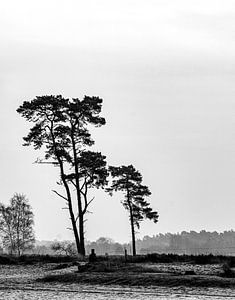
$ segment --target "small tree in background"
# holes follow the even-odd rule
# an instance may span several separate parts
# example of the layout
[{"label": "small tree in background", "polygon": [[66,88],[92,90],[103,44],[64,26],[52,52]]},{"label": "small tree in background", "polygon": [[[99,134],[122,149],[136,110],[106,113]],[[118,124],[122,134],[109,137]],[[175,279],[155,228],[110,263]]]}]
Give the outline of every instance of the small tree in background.
[{"label": "small tree in background", "polygon": [[77,255],[76,254],[76,246],[74,242],[68,241],[64,241],[60,242],[55,242],[51,245],[51,249],[55,252],[60,255],[73,256]]},{"label": "small tree in background", "polygon": [[137,255],[136,254],[135,235],[135,227],[140,228],[140,222],[145,218],[151,220],[155,223],[157,223],[159,217],[157,212],[152,210],[149,203],[144,199],[152,194],[147,186],[142,185],[142,175],[131,165],[128,166],[124,166],[118,167],[110,166],[109,169],[111,175],[113,179],[111,185],[107,190],[112,196],[113,191],[120,191],[124,193],[124,198],[122,201],[124,208],[128,210],[129,214],[131,228],[132,240],[132,246],[133,256]]},{"label": "small tree in background", "polygon": [[0,234],[2,238],[3,246],[12,254],[16,254],[19,256],[24,253],[25,250],[32,248],[35,242],[35,238],[33,228],[34,222],[32,209],[27,200],[24,194],[16,194],[10,199],[10,205],[8,206],[1,203],[0,206]]}]

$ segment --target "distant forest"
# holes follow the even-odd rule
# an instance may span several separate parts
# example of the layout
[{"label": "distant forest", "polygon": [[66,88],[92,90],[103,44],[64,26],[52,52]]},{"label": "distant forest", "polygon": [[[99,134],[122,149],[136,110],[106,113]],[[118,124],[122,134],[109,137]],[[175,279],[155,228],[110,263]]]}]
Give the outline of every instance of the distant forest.
[{"label": "distant forest", "polygon": [[[155,235],[151,237],[146,235],[143,239],[138,239],[136,242],[137,250],[137,254],[160,253],[190,254],[198,255],[198,254],[231,255],[235,255],[235,231],[231,230],[220,233],[216,232],[208,232],[204,230],[198,232],[192,231],[188,232],[184,231],[180,233],[174,234],[168,233]],[[93,242],[86,241],[86,253],[89,254],[91,249],[95,249],[95,252],[99,255],[103,255],[107,254],[112,255],[123,255],[126,248],[128,254],[131,254],[131,243],[123,244],[118,243],[109,238],[102,237]],[[54,254],[50,246],[55,242],[42,241],[41,242],[37,242],[33,252],[39,254]]]},{"label": "distant forest", "polygon": [[169,233],[156,235],[152,237],[146,236],[141,240],[137,240],[137,249],[140,254],[155,253],[153,252],[162,253],[191,254],[214,254],[231,255],[235,255],[235,232],[232,230],[219,233],[215,231],[213,232],[208,232],[203,230],[199,232],[192,231],[188,232],[184,231],[177,234],[173,234]]}]

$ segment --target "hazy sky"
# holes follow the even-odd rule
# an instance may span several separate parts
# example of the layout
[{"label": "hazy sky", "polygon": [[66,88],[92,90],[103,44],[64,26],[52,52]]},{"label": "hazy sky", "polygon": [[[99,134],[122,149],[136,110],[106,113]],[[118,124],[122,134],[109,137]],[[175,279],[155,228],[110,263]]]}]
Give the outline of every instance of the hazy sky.
[{"label": "hazy sky", "polygon": [[[184,230],[200,230],[221,231],[234,228],[235,195],[234,191],[235,135],[235,1],[199,0],[117,0],[82,1],[76,0],[25,0],[17,1],[7,0],[0,3],[0,92],[1,106],[0,117],[1,139],[0,156],[1,160],[0,185],[1,202],[7,203],[16,191],[25,193],[29,199],[35,214],[35,231],[38,239],[67,239],[72,237],[66,210],[61,210],[64,201],[51,192],[56,186],[58,170],[50,166],[32,164],[40,154],[29,147],[22,147],[22,137],[28,133],[29,125],[15,111],[24,100],[32,100],[36,95],[61,94],[66,97],[98,96],[104,99],[102,115],[106,118],[107,125],[94,131],[93,136],[96,141],[95,148],[105,154],[109,163],[113,165],[132,164],[143,174],[145,184],[153,191],[150,200],[153,208],[159,211],[159,224],[154,224],[147,221],[142,224],[139,237],[167,232],[178,232]],[[101,236],[107,236],[119,241],[130,241],[130,229],[127,215],[120,203],[120,193],[112,198],[99,190],[92,205],[86,226],[86,239],[93,240]]]}]

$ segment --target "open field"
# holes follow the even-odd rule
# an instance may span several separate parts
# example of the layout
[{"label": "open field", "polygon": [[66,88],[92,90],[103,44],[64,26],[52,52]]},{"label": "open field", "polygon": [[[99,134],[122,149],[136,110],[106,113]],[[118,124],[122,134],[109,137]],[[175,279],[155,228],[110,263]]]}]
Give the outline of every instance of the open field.
[{"label": "open field", "polygon": [[[202,265],[186,263],[121,263],[123,264],[106,262],[91,265],[82,263],[78,266],[71,263],[46,263],[22,264],[0,265],[0,299],[95,299],[111,299],[150,299],[183,299],[230,299],[235,298],[235,278],[224,278],[220,276],[223,271],[221,264],[208,264]],[[188,271],[194,271],[196,275],[184,275]]]},{"label": "open field", "polygon": [[[89,265],[78,267],[78,271],[75,272],[70,270],[55,274],[49,274],[42,278],[37,279],[40,282],[51,282],[49,283],[58,282],[64,283],[93,284],[109,285],[134,286],[141,286],[145,287],[154,286],[167,286],[207,287],[235,288],[235,278],[225,278],[221,276],[223,272],[221,265],[193,265],[184,263],[170,264],[166,264],[162,263],[158,264],[150,263],[142,263],[117,265],[106,262],[104,263],[100,263]],[[195,275],[186,275],[190,273]]]}]

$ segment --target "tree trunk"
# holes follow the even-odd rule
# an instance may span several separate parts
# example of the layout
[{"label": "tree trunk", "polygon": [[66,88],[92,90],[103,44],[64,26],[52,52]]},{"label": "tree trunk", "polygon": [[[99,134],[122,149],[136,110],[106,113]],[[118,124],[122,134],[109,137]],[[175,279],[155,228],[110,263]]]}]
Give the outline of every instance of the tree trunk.
[{"label": "tree trunk", "polygon": [[80,252],[84,257],[85,255],[85,245],[84,230],[84,225],[83,214],[82,214],[79,219],[79,226],[80,240],[80,244],[81,250],[80,248],[81,252]]},{"label": "tree trunk", "polygon": [[81,246],[81,237],[79,237],[76,221],[74,214],[72,205],[72,201],[70,192],[69,187],[66,181],[63,169],[63,167],[62,163],[60,163],[61,173],[61,175],[64,186],[65,187],[68,201],[68,205],[72,227],[74,235],[76,246],[78,254],[84,255]]},{"label": "tree trunk", "polygon": [[135,236],[134,219],[133,215],[132,206],[130,199],[129,193],[129,189],[127,187],[127,200],[129,208],[130,214],[131,231],[132,239],[132,250],[133,256],[136,256],[136,251]]},{"label": "tree trunk", "polygon": [[76,246],[78,254],[82,254],[81,251],[81,247],[80,240],[78,232],[76,223],[76,219],[75,219],[73,211],[71,195],[70,192],[69,187],[65,179],[64,170],[63,172],[63,167],[62,163],[60,163],[61,173],[62,180],[65,188],[66,190],[68,205],[72,227],[74,235]]},{"label": "tree trunk", "polygon": [[69,187],[65,179],[64,171],[63,170],[63,166],[61,162],[60,163],[61,175],[64,186],[66,190],[68,205],[72,227],[74,235],[76,246],[78,254],[82,253],[81,252],[80,238],[79,237],[77,228],[76,223],[76,222],[73,211],[71,195],[70,192]]},{"label": "tree trunk", "polygon": [[84,220],[83,216],[84,216],[82,207],[81,194],[80,189],[79,174],[78,157],[77,159],[76,143],[74,137],[74,126],[75,125],[71,124],[72,127],[71,136],[73,150],[74,162],[75,178],[76,186],[76,190],[78,209],[79,226],[80,246],[80,251],[79,253],[83,256],[85,256],[85,241],[84,234]]},{"label": "tree trunk", "polygon": [[71,221],[74,235],[76,246],[78,254],[82,253],[81,252],[81,248],[80,241],[77,228],[76,223],[76,221],[74,216],[71,200],[71,198],[69,202],[68,200],[68,204],[70,216]]},{"label": "tree trunk", "polygon": [[133,218],[132,207],[130,207],[130,217],[131,227],[132,243],[132,250],[133,256],[136,256],[136,250],[135,235],[134,220]]},{"label": "tree trunk", "polygon": [[52,120],[50,130],[52,137],[52,139],[56,156],[60,167],[61,177],[63,184],[66,190],[68,205],[70,215],[75,241],[78,254],[82,253],[81,252],[81,250],[80,241],[76,224],[76,220],[74,216],[72,204],[72,201],[69,187],[67,182],[66,182],[64,170],[63,162],[58,154],[54,135],[53,130],[53,122]]}]

